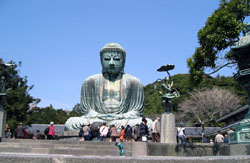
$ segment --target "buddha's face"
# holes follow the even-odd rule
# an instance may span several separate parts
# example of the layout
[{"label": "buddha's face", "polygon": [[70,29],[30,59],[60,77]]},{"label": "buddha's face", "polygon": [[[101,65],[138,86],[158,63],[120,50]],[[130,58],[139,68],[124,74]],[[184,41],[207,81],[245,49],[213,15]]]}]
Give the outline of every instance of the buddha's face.
[{"label": "buddha's face", "polygon": [[103,52],[101,59],[102,66],[103,70],[103,72],[106,72],[112,74],[116,74],[122,71],[124,67],[125,61],[125,59],[122,53],[123,52],[117,51],[106,51],[108,52]]}]

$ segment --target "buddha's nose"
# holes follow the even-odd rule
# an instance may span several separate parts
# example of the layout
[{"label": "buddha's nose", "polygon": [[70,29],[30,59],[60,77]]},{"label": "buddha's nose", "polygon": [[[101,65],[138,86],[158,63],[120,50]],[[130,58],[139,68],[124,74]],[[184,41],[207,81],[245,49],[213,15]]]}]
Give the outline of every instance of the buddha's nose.
[{"label": "buddha's nose", "polygon": [[111,58],[109,65],[111,66],[115,66],[114,60],[112,59]]}]

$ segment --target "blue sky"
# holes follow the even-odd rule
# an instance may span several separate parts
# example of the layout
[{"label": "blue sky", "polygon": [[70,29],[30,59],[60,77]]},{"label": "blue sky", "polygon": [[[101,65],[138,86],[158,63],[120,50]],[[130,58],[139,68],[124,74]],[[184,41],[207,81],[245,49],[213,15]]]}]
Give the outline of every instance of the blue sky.
[{"label": "blue sky", "polygon": [[[42,99],[38,106],[45,107],[51,104],[57,109],[61,108],[71,110],[74,105],[80,101],[80,90],[83,82],[88,76],[102,72],[99,57],[99,51],[106,43],[115,42],[121,44],[127,53],[125,72],[139,78],[144,85],[154,82],[156,79],[165,77],[166,73],[161,73],[156,71],[160,66],[168,64],[175,64],[176,66],[171,75],[182,73],[188,73],[186,59],[191,56],[198,45],[197,36],[198,30],[203,27],[206,21],[207,17],[211,15],[214,10],[218,8],[219,0],[153,0],[84,0],[0,0],[0,56],[6,62],[12,60],[16,62],[22,61],[22,67],[20,67],[20,76],[28,76],[28,84],[35,87],[29,92],[33,97]],[[234,70],[228,69],[219,72],[220,75],[231,75]]]}]

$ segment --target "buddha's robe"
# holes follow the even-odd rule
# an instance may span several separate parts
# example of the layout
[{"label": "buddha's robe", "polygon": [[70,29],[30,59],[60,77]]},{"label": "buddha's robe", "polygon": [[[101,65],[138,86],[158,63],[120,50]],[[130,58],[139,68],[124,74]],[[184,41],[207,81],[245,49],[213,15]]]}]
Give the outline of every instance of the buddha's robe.
[{"label": "buddha's robe", "polygon": [[[103,74],[98,74],[87,78],[82,86],[81,95],[81,109],[83,113],[83,117],[73,117],[67,120],[65,126],[69,129],[80,129],[81,125],[87,122],[91,124],[94,122],[106,122],[110,125],[114,124],[116,127],[125,126],[128,124],[134,126],[141,123],[141,120],[143,115],[143,111],[144,95],[143,86],[139,80],[135,77],[128,74],[122,74],[121,79],[115,81],[111,81],[104,78]],[[152,123],[150,119],[148,125]]]}]

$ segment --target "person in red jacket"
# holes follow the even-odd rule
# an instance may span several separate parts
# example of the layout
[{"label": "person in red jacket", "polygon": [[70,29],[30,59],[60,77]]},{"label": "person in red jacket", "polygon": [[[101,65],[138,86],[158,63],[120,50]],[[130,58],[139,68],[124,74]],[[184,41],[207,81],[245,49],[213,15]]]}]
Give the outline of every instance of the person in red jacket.
[{"label": "person in red jacket", "polygon": [[52,139],[50,140],[54,139],[55,135],[55,130],[53,124],[54,126],[54,122],[50,122],[50,125],[48,135],[48,139]]}]

